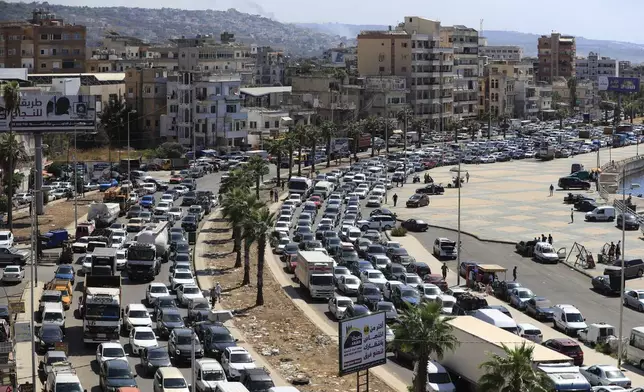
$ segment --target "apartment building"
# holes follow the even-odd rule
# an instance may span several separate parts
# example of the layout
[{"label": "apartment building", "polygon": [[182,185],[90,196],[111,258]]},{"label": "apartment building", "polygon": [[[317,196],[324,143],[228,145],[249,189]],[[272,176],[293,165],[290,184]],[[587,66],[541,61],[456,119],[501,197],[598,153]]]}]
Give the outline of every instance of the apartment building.
[{"label": "apartment building", "polygon": [[407,100],[409,90],[407,87],[407,78],[403,76],[375,76],[371,77],[366,77],[362,78],[361,82],[364,87],[363,100],[361,111],[367,113],[372,116],[396,118],[398,113],[402,110],[409,107]]},{"label": "apartment building", "polygon": [[608,57],[601,57],[596,53],[590,52],[587,58],[577,58],[575,62],[575,68],[576,66],[575,75],[578,80],[588,80],[596,84],[600,76],[619,76],[619,67],[617,59],[612,59]]},{"label": "apartment building", "polygon": [[166,69],[158,67],[156,68],[144,68],[138,67],[127,69],[125,73],[125,89],[126,87],[125,100],[130,106],[138,112],[135,117],[138,121],[137,128],[143,134],[135,136],[135,140],[143,137],[147,138],[149,145],[158,145],[161,139],[160,119],[162,115],[166,113],[168,72]]},{"label": "apartment building", "polygon": [[160,118],[160,131],[162,141],[176,141],[188,147],[195,145],[199,148],[214,147],[222,151],[230,151],[244,146],[247,142],[247,114],[241,111],[242,98],[240,94],[241,78],[237,75],[209,75],[198,72],[182,72],[176,75],[169,76],[167,86],[167,113]]},{"label": "apartment building", "polygon": [[544,83],[538,82],[528,79],[519,79],[514,82],[514,89],[516,93],[514,104],[514,116],[520,118],[532,119],[533,118],[543,118],[543,113],[551,110],[552,96],[552,86]]},{"label": "apartment building", "polygon": [[44,9],[38,8],[32,12],[32,19],[25,21],[14,21],[0,22],[0,68],[26,68],[31,73],[80,73],[85,72],[86,50],[86,26],[66,24],[63,19]]},{"label": "apartment building", "polygon": [[478,31],[474,29],[458,25],[457,26],[441,27],[440,34],[442,42],[447,42],[453,47],[454,53],[454,64],[453,68],[454,78],[453,105],[453,114],[455,118],[461,119],[473,118],[478,115],[478,78],[479,74],[478,51]]},{"label": "apartment building", "polygon": [[412,60],[411,49],[411,34],[405,31],[397,30],[393,30],[384,31],[363,31],[357,36],[358,46],[358,71],[361,76],[400,76],[411,77],[411,64]]},{"label": "apartment building", "polygon": [[543,35],[538,40],[539,79],[539,81],[552,82],[555,77],[560,77],[569,78],[575,76],[576,44],[575,37],[571,36],[564,36],[559,33],[553,33],[549,36]]},{"label": "apartment building", "polygon": [[360,86],[347,84],[344,80],[339,80],[332,74],[324,72],[318,72],[310,75],[300,75],[292,77],[292,99],[291,104],[306,109],[311,109],[316,111],[320,119],[324,121],[332,121],[339,123],[357,119],[362,97],[362,91]]},{"label": "apartment building", "polygon": [[255,57],[255,67],[254,84],[260,86],[276,86],[283,85],[285,81],[286,58],[283,50],[275,50],[270,47],[258,47]]},{"label": "apartment building", "polygon": [[271,138],[276,138],[280,135],[288,131],[288,126],[291,122],[290,114],[288,110],[262,108],[258,107],[250,107],[248,108],[242,108],[242,113],[246,113],[248,121],[248,144],[254,149],[264,149],[264,140]]},{"label": "apartment building", "polygon": [[499,45],[495,46],[479,46],[479,56],[486,57],[490,60],[498,60],[517,61],[521,61],[523,57],[523,48],[519,46],[507,45]]},{"label": "apartment building", "polygon": [[[479,113],[483,115],[488,112],[490,112],[497,117],[503,114],[510,116],[515,116],[517,111],[521,112],[524,110],[515,110],[515,102],[518,92],[524,93],[528,93],[529,88],[523,88],[523,86],[530,86],[530,82],[534,82],[534,76],[532,64],[524,62],[514,62],[498,60],[489,63],[484,73],[481,84],[479,98]],[[517,101],[524,102],[527,100],[521,96]]]}]

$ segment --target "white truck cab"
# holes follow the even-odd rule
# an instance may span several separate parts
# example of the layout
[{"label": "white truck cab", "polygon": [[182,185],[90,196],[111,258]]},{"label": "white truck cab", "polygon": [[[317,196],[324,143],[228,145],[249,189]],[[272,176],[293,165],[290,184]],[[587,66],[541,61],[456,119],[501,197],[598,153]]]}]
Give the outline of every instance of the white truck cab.
[{"label": "white truck cab", "polygon": [[54,365],[49,373],[48,373],[46,382],[44,388],[44,392],[56,392],[60,390],[79,391],[88,392],[82,386],[81,382],[74,369],[68,364],[61,364],[59,365]]},{"label": "white truck cab", "polygon": [[225,373],[221,365],[217,360],[210,358],[203,358],[197,360],[195,364],[196,376],[196,390],[199,392],[207,392],[214,391],[220,382],[227,382]]},{"label": "white truck cab", "polygon": [[45,302],[42,312],[42,325],[49,324],[59,326],[64,333],[65,330],[65,323],[66,319],[65,315],[65,311],[62,303]]},{"label": "white truck cab", "polygon": [[572,305],[566,304],[558,304],[553,307],[553,316],[554,328],[564,331],[564,333],[577,335],[578,331],[588,328],[585,322],[585,319],[579,310]]}]

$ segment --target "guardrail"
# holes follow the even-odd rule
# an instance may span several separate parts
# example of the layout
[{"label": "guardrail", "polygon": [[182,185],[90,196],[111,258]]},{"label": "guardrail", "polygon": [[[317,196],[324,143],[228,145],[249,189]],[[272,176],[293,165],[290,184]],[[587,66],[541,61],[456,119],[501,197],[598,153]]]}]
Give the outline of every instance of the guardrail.
[{"label": "guardrail", "polygon": [[607,173],[613,173],[617,174],[617,181],[618,183],[622,181],[622,172],[621,168],[629,163],[639,160],[644,159],[644,154],[635,156],[618,161],[619,162],[612,161],[600,167],[601,173],[598,180],[598,192],[601,198],[607,202],[610,198],[610,194],[603,185],[601,181],[601,175]]}]

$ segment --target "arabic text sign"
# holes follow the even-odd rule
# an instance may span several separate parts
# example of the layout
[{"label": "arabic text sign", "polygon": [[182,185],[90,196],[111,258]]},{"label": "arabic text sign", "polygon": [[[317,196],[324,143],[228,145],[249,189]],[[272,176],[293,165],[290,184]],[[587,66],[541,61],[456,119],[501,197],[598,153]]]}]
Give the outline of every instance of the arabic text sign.
[{"label": "arabic text sign", "polygon": [[601,76],[598,79],[598,89],[601,91],[609,91],[623,93],[629,93],[638,92],[640,88],[640,78],[613,77]]},{"label": "arabic text sign", "polygon": [[92,96],[62,96],[40,95],[26,95],[21,97],[20,105],[17,113],[12,117],[5,109],[4,101],[0,96],[0,132],[8,131],[11,122],[12,129],[18,132],[38,130],[42,131],[61,130],[94,130],[96,123],[96,98]]},{"label": "arabic text sign", "polygon": [[339,372],[341,376],[385,364],[386,362],[386,335],[385,312],[379,312],[362,317],[351,319],[341,321],[338,326],[339,330]]}]

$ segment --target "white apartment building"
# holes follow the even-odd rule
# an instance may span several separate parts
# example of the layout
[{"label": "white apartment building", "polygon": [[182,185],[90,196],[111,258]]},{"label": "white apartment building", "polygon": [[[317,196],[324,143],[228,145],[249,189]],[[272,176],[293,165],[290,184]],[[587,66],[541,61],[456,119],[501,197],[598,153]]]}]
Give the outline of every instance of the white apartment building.
[{"label": "white apartment building", "polygon": [[247,113],[242,112],[241,107],[242,99],[239,92],[241,84],[241,79],[239,75],[211,75],[189,72],[183,72],[177,76],[168,78],[167,91],[168,95],[167,114],[161,117],[161,137],[165,140],[178,142],[191,148],[194,144],[199,148],[217,148],[223,151],[229,151],[238,148],[247,143],[248,138],[247,121]]},{"label": "white apartment building", "polygon": [[514,90],[516,94],[514,102],[514,116],[528,119],[541,117],[544,111],[551,111],[552,95],[552,86],[544,83],[535,82],[529,79],[520,79],[514,81]]},{"label": "white apartment building", "polygon": [[575,60],[576,66],[576,78],[584,80],[589,80],[596,84],[599,76],[619,76],[619,64],[618,60],[605,57],[601,57],[596,53],[590,52],[587,58],[578,58]]},{"label": "white apartment building", "polygon": [[489,60],[500,60],[517,61],[521,61],[523,54],[523,50],[520,46],[506,45],[502,45],[500,46],[480,46],[478,50],[480,56],[488,57]]},{"label": "white apartment building", "polygon": [[277,138],[280,134],[288,131],[288,126],[292,121],[288,111],[256,107],[242,108],[242,113],[246,113],[248,126],[248,143],[255,149],[264,149],[263,140],[270,138]]},{"label": "white apartment building", "polygon": [[479,72],[478,51],[478,31],[474,29],[458,25],[457,26],[441,27],[441,43],[445,45],[445,41],[454,48],[454,64],[453,68],[454,76],[453,107],[453,113],[454,117],[462,120],[468,118],[472,118],[478,116],[478,76]]}]

